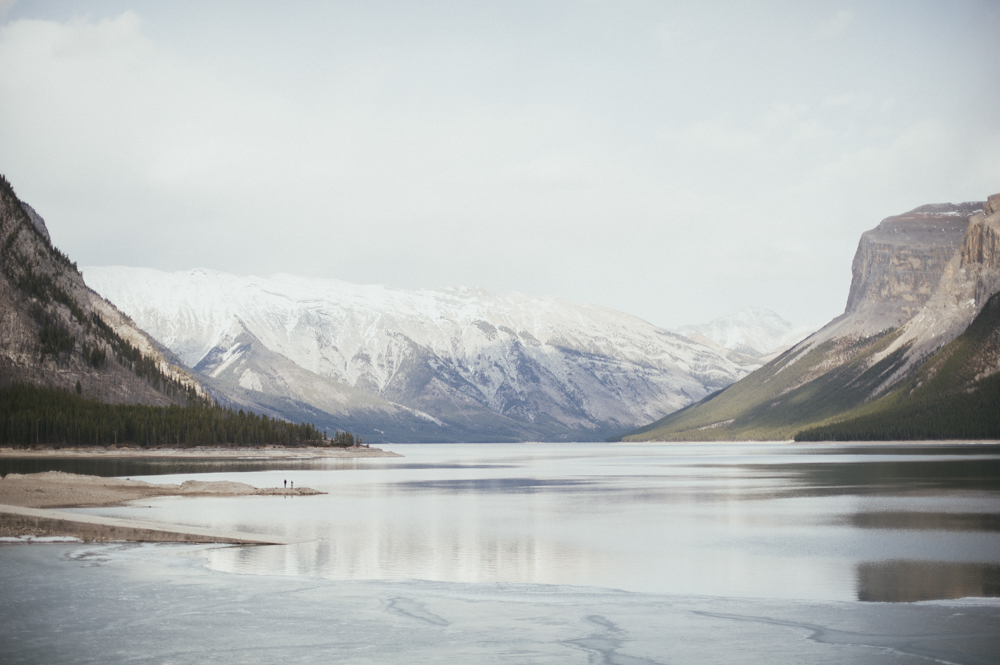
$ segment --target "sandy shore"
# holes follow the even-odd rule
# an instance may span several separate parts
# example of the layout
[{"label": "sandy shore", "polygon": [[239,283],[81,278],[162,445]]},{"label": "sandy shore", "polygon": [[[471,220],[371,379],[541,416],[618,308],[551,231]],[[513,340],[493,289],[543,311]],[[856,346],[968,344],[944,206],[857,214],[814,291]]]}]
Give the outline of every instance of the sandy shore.
[{"label": "sandy shore", "polygon": [[52,510],[0,505],[0,543],[21,544],[67,541],[101,541],[220,543],[250,545],[271,545],[290,544],[300,541],[282,536],[249,533],[217,529],[208,529],[183,525],[173,525]]},{"label": "sandy shore", "polygon": [[0,537],[37,537],[70,536],[86,540],[99,539],[144,540],[180,540],[192,542],[261,542],[235,539],[231,534],[219,534],[219,540],[204,540],[208,533],[195,534],[200,540],[195,539],[182,528],[166,531],[167,535],[152,533],[148,525],[115,524],[116,529],[94,528],[94,518],[64,514],[45,516],[43,511],[29,512],[30,519],[10,508],[41,509],[116,505],[128,501],[166,496],[239,496],[262,495],[305,496],[325,493],[306,487],[290,489],[282,487],[258,488],[242,483],[226,481],[187,481],[179,485],[152,483],[136,480],[90,476],[50,471],[36,474],[9,474],[0,481]]},{"label": "sandy shore", "polygon": [[294,448],[273,446],[269,447],[240,448],[220,447],[167,448],[93,447],[84,447],[48,449],[0,448],[0,458],[7,457],[40,459],[47,458],[138,458],[159,459],[163,458],[214,459],[307,459],[334,458],[385,457],[403,457],[399,454],[377,448],[361,447],[340,448],[328,447],[312,447]]},{"label": "sandy shore", "polygon": [[154,483],[135,480],[82,475],[53,471],[32,474],[9,474],[0,481],[0,504],[36,508],[87,507],[113,505],[133,500],[164,496],[249,495],[313,495],[322,493],[309,488],[258,488],[242,483],[226,481],[187,481],[179,485]]}]

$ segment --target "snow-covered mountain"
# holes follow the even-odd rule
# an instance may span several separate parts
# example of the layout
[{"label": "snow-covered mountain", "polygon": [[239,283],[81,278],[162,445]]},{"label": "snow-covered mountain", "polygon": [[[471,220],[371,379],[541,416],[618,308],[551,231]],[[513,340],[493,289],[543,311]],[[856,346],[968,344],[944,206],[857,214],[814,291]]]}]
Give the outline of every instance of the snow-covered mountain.
[{"label": "snow-covered mountain", "polygon": [[308,418],[325,427],[352,426],[368,439],[459,440],[594,439],[659,418],[737,380],[757,366],[730,361],[723,353],[629,315],[605,308],[519,294],[500,296],[475,288],[413,291],[283,275],[267,278],[238,276],[205,270],[171,273],[141,268],[85,267],[85,280],[203,376],[215,389],[232,401]]},{"label": "snow-covered mountain", "polygon": [[764,308],[747,308],[733,314],[717,318],[705,324],[681,326],[677,331],[693,340],[722,347],[754,358],[769,359],[807,337],[815,328],[807,326],[795,326],[774,312]]}]

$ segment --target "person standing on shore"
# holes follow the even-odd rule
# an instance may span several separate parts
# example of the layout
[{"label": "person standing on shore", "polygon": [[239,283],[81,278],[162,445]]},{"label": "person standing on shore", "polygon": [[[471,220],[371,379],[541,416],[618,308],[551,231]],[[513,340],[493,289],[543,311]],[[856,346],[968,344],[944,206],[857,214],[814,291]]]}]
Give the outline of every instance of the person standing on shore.
[{"label": "person standing on shore", "polygon": [[287,490],[288,484],[288,483],[287,479],[285,480],[284,481],[284,486]]}]

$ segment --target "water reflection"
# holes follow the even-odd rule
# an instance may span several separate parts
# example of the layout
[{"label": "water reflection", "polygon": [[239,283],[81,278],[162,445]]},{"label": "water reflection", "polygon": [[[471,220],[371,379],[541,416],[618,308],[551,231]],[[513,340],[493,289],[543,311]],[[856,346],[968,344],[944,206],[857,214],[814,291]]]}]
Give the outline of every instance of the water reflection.
[{"label": "water reflection", "polygon": [[126,457],[65,458],[16,458],[0,458],[0,478],[10,473],[26,474],[53,471],[107,477],[124,477],[216,473],[238,473],[259,471],[324,469],[337,470],[367,468],[371,465],[359,464],[357,459],[275,459],[267,458],[209,459],[173,458],[141,459]]},{"label": "water reflection", "polygon": [[863,529],[933,530],[938,531],[982,532],[1000,532],[1000,514],[992,513],[958,513],[897,511],[887,512],[868,512],[851,514],[847,520],[852,526]]},{"label": "water reflection", "polygon": [[549,492],[559,490],[581,490],[592,491],[599,484],[596,480],[573,479],[547,479],[520,477],[507,477],[503,478],[488,478],[445,480],[413,481],[396,483],[395,487],[405,491],[460,493],[518,493]]},{"label": "water reflection", "polygon": [[[839,600],[907,598],[956,592],[992,595],[991,571],[1000,564],[1000,448],[970,445],[975,454],[948,446],[878,446],[867,452],[859,447],[725,444],[644,446],[565,445],[388,445],[406,458],[308,461],[294,469],[295,484],[329,492],[322,496],[157,499],[132,507],[93,509],[89,512],[196,526],[279,535],[304,541],[292,547],[229,548],[213,551],[209,565],[222,571],[319,576],[341,579],[415,578],[447,581],[518,582],[586,585],[654,592]],[[288,468],[252,462],[250,469],[236,473],[220,469],[209,478],[238,480],[261,487],[281,485]],[[919,561],[925,575],[937,578],[916,592],[904,562]],[[176,475],[163,481],[182,482],[186,467],[165,467]]]},{"label": "water reflection", "polygon": [[[838,454],[842,456],[890,456],[894,457],[917,456],[971,456],[986,455],[995,456],[1000,455],[1000,444],[992,442],[980,442],[970,441],[944,444],[940,443],[912,442],[901,444],[886,445],[877,443],[833,444]],[[826,455],[831,453],[830,445],[803,446],[799,452],[803,454],[813,454]]]},{"label": "water reflection", "polygon": [[508,582],[558,584],[603,579],[602,571],[615,564],[610,555],[526,535],[522,538],[483,537],[470,531],[455,538],[429,538],[412,533],[392,533],[383,531],[377,534],[344,534],[332,541],[313,541],[290,546],[218,549],[207,552],[209,567],[248,574],[319,576],[335,579],[417,579],[462,582]]},{"label": "water reflection", "polygon": [[847,459],[836,462],[818,462],[770,464],[749,464],[739,465],[745,472],[761,478],[784,479],[795,482],[795,487],[780,488],[783,492],[816,496],[847,494],[854,495],[916,493],[947,490],[1000,492],[1000,459],[977,454],[974,459],[902,459],[890,461],[876,460],[872,461]]},{"label": "water reflection", "polygon": [[934,561],[891,560],[887,561],[863,562],[856,567],[857,600],[875,602],[909,602],[970,597],[1000,597],[1000,564]]}]

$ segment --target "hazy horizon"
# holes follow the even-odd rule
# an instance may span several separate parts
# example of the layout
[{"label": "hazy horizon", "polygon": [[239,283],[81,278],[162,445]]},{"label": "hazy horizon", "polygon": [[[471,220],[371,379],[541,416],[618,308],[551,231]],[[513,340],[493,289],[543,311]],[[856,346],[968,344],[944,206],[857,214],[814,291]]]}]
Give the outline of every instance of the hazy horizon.
[{"label": "hazy horizon", "polygon": [[204,268],[244,275],[294,274],[410,289],[467,286],[596,304],[627,312],[666,328],[700,323],[750,307],[765,307],[797,325],[821,325],[843,311],[858,237],[885,217],[929,203],[981,200],[1000,189],[1000,94],[995,85],[1000,67],[988,27],[1000,24],[1000,9],[994,3],[709,4],[687,7],[656,3],[558,2],[302,3],[283,8],[266,3],[40,2],[0,0],[0,167],[19,195],[45,218],[55,243],[80,265],[129,265],[171,271]]}]

